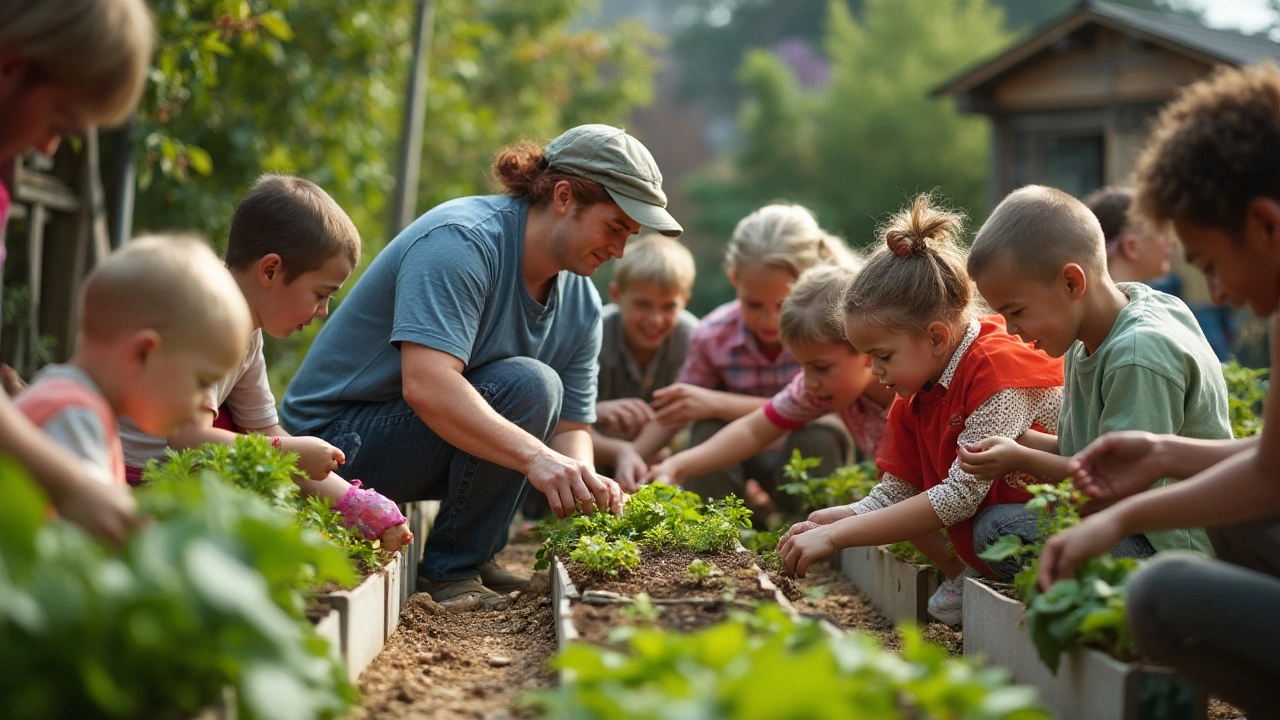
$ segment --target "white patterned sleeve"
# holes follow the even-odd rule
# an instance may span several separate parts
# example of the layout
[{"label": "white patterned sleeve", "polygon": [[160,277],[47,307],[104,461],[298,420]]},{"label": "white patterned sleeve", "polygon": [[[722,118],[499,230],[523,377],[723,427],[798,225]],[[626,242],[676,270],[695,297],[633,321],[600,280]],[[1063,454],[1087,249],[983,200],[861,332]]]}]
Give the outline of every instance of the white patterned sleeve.
[{"label": "white patterned sleeve", "polygon": [[881,510],[903,501],[919,493],[918,489],[909,483],[889,473],[884,473],[879,483],[869,492],[867,497],[854,503],[850,506],[856,514],[863,514],[877,510]]},{"label": "white patterned sleeve", "polygon": [[[965,419],[965,427],[958,437],[958,444],[965,445],[975,443],[987,437],[1000,436],[1016,439],[1036,422],[1056,431],[1058,409],[1061,403],[1062,388],[1012,388],[997,392]],[[960,470],[958,459],[952,463],[946,480],[926,491],[932,507],[945,526],[950,526],[973,516],[989,491],[993,480],[980,478]]]}]

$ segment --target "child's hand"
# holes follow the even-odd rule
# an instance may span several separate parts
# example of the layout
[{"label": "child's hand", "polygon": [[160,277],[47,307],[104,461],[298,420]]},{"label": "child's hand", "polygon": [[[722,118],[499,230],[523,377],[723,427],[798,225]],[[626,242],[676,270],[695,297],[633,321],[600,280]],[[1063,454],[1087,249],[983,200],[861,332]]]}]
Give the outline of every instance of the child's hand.
[{"label": "child's hand", "polygon": [[656,419],[667,425],[682,426],[694,421],[715,417],[716,413],[715,391],[685,383],[678,383],[654,391],[653,407],[657,410]]},{"label": "child's hand", "polygon": [[682,479],[679,468],[679,465],[676,459],[679,455],[679,453],[650,468],[640,482],[643,484],[648,484],[658,482],[673,485],[679,485]]},{"label": "child's hand", "polygon": [[818,525],[827,525],[852,516],[856,514],[850,505],[842,505],[813,511],[808,517],[808,521],[812,522]]},{"label": "child's hand", "polygon": [[991,436],[972,444],[957,446],[958,467],[965,472],[981,478],[997,478],[1022,469],[1024,448],[1013,439],[1001,436]]},{"label": "child's hand", "polygon": [[337,470],[340,465],[345,462],[345,456],[343,452],[320,438],[307,436],[282,438],[282,449],[296,453],[298,457],[298,467],[313,480],[322,480]]},{"label": "child's hand", "polygon": [[635,493],[638,488],[638,483],[645,477],[647,466],[644,460],[628,442],[619,452],[616,462],[614,479],[623,491],[629,493]]},{"label": "child's hand", "polygon": [[1061,531],[1050,537],[1046,542],[1040,558],[1040,568],[1037,580],[1042,590],[1046,591],[1058,580],[1074,578],[1078,565],[1087,559],[1098,556],[1106,552],[1123,538],[1125,533],[1116,514],[1109,512],[1100,512],[1083,520],[1077,525]]},{"label": "child's hand", "polygon": [[402,522],[386,529],[380,538],[381,548],[392,554],[412,541],[414,536],[407,526],[407,522]]},{"label": "child's hand", "polygon": [[60,516],[78,525],[91,534],[117,545],[122,544],[127,534],[137,523],[135,500],[130,489],[125,486],[105,484],[87,477],[79,480],[52,498],[55,507]]},{"label": "child's hand", "polygon": [[1149,432],[1137,431],[1109,432],[1091,443],[1068,461],[1068,466],[1077,489],[1093,498],[1114,499],[1126,497],[1148,489],[1158,480],[1170,474],[1164,464],[1158,451],[1159,437]]},{"label": "child's hand", "polygon": [[809,566],[814,562],[835,553],[837,549],[830,536],[830,526],[814,526],[794,534],[788,533],[789,537],[781,544],[780,555],[787,574],[793,576],[804,577]]},{"label": "child's hand", "polygon": [[640,398],[621,398],[613,400],[598,402],[596,406],[597,416],[597,424],[603,426],[616,436],[629,440],[633,440],[643,427],[655,418],[654,410]]}]

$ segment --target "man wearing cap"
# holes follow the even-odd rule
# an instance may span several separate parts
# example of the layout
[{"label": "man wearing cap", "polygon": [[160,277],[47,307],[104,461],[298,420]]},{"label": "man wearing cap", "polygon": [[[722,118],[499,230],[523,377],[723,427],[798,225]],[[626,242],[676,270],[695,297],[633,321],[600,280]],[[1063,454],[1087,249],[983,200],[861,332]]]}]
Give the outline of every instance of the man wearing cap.
[{"label": "man wearing cap", "polygon": [[431,209],[403,231],[378,255],[322,329],[285,395],[281,416],[292,433],[319,436],[341,449],[347,458],[339,473],[363,480],[400,503],[437,498],[443,502],[421,559],[419,587],[441,604],[501,609],[528,579],[503,570],[492,559],[506,542],[507,529],[529,486],[544,494],[557,517],[598,508],[620,512],[622,495],[615,482],[594,473],[589,426],[593,421],[601,337],[600,298],[589,278],[609,257],[622,257],[627,238],[645,226],[674,237],[682,230],[667,211],[659,170],[645,146],[621,129],[589,124],[569,130],[544,148],[524,143],[499,152],[493,168],[505,195],[458,198]]}]

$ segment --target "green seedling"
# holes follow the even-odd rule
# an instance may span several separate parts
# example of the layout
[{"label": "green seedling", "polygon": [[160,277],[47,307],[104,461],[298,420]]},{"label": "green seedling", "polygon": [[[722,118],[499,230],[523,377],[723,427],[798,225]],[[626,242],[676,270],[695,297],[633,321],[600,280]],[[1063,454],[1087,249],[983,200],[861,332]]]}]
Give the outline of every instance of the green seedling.
[{"label": "green seedling", "polygon": [[789,482],[780,486],[780,490],[799,497],[805,512],[851,503],[864,497],[876,484],[877,473],[873,460],[854,465],[838,468],[830,476],[811,478],[808,471],[820,465],[820,459],[803,457],[798,449],[794,449],[790,459],[783,469],[784,476]]},{"label": "green seedling", "polygon": [[690,577],[695,584],[702,585],[710,579],[723,575],[722,571],[713,563],[705,561],[701,559],[695,559],[689,565],[687,569]]}]

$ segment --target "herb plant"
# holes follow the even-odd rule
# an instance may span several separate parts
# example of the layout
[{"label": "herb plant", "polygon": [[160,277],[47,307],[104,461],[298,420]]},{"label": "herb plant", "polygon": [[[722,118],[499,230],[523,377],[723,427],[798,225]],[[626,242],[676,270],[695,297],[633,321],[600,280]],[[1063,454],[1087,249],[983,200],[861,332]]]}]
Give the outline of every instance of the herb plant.
[{"label": "herb plant", "polygon": [[1014,557],[1023,558],[1025,565],[1015,579],[1014,585],[1027,608],[1027,621],[1032,640],[1043,662],[1056,674],[1062,653],[1078,645],[1096,647],[1121,660],[1131,659],[1134,650],[1124,617],[1124,585],[1138,565],[1133,559],[1104,556],[1089,559],[1080,565],[1075,578],[1058,581],[1048,592],[1040,592],[1036,580],[1039,570],[1039,556],[1046,539],[1056,532],[1079,523],[1082,499],[1069,480],[1056,485],[1036,485],[1028,488],[1034,496],[1026,507],[1037,510],[1041,541],[1025,545],[1018,536],[1006,535],[979,555],[982,559],[996,561]]},{"label": "herb plant", "polygon": [[1259,434],[1262,428],[1261,415],[1269,384],[1269,370],[1250,368],[1240,365],[1239,361],[1233,360],[1222,365],[1228,392],[1228,409],[1233,435],[1237,440]]},{"label": "herb plant", "polygon": [[836,469],[830,476],[814,478],[809,477],[809,470],[818,466],[822,460],[815,458],[804,458],[798,449],[793,449],[792,456],[783,469],[784,477],[790,481],[780,486],[780,490],[799,497],[805,512],[846,504],[863,498],[875,486],[877,474],[874,460]]},{"label": "herb plant", "polygon": [[240,718],[312,718],[337,716],[355,696],[334,653],[301,615],[300,576],[308,581],[351,581],[351,566],[342,553],[314,532],[301,529],[288,514],[206,472],[180,482],[159,482],[138,492],[139,507],[153,519],[119,548],[105,548],[68,523],[48,518],[42,493],[13,466],[0,471],[0,628],[0,690],[6,718],[127,718],[188,716],[220,699],[224,686],[235,687]]},{"label": "herb plant", "polygon": [[[645,486],[629,499],[622,514],[617,516],[601,511],[588,515],[578,514],[562,520],[551,518],[541,521],[537,530],[545,542],[537,554],[535,569],[545,568],[555,553],[582,562],[578,557],[600,559],[599,570],[587,570],[613,575],[622,574],[638,565],[638,551],[641,546],[650,550],[674,549],[697,553],[715,553],[733,548],[738,544],[740,529],[749,527],[751,513],[738,498],[732,495],[704,506],[699,496],[669,485],[657,483]],[[635,548],[636,562],[628,564],[631,548]],[[585,547],[581,541],[590,537],[590,541]]]},{"label": "herb plant", "polygon": [[570,554],[570,559],[581,564],[588,573],[595,575],[604,575],[617,576],[638,567],[640,560],[640,551],[636,543],[626,539],[610,540],[600,535],[584,535],[579,538],[576,546]]},{"label": "herb plant", "polygon": [[624,653],[575,642],[552,662],[566,678],[560,687],[533,695],[530,703],[550,720],[709,718],[779,718],[895,720],[902,718],[988,718],[992,720],[1040,720],[1050,717],[1037,704],[1034,690],[1010,685],[1005,670],[978,668],[966,660],[948,657],[943,649],[924,642],[916,629],[905,628],[902,655],[881,650],[871,637],[860,634],[828,636],[814,620],[794,620],[777,606],[761,606],[754,615],[735,613],[729,620],[690,634],[651,628],[623,628],[610,637],[628,645]]},{"label": "herb plant", "polygon": [[689,565],[687,569],[689,575],[695,584],[701,585],[709,579],[724,573],[712,562],[708,562],[699,558],[693,560]]}]

